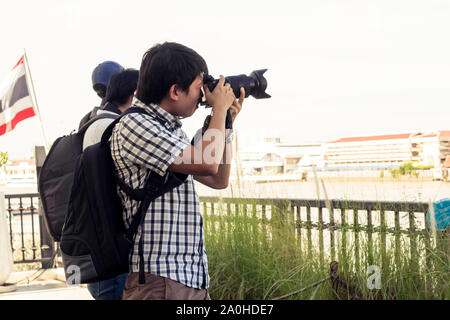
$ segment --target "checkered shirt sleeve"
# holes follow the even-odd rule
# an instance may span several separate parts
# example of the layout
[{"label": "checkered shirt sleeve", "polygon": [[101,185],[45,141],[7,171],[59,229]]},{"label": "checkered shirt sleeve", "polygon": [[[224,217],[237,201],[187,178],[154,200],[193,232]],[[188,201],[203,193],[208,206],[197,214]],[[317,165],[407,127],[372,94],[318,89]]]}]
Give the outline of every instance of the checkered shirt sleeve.
[{"label": "checkered shirt sleeve", "polygon": [[166,172],[168,168],[180,154],[190,144],[178,136],[173,134],[162,125],[155,119],[147,115],[133,113],[125,116],[119,123],[116,130],[119,132],[119,140],[121,147],[121,156],[127,159],[138,166],[143,166],[162,175]]}]

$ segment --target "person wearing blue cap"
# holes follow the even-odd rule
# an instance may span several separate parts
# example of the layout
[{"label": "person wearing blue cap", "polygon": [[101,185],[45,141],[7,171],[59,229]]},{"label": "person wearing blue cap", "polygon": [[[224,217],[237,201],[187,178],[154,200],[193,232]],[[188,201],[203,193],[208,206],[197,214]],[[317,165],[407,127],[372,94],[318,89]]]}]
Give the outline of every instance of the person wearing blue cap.
[{"label": "person wearing blue cap", "polygon": [[95,107],[82,118],[79,124],[79,129],[91,119],[97,115],[97,111],[105,105],[106,101],[106,93],[108,85],[112,75],[113,75],[125,69],[121,65],[116,62],[112,61],[104,61],[97,66],[93,71],[91,76],[93,88],[97,95],[102,99],[99,107]]},{"label": "person wearing blue cap", "polygon": [[[138,71],[133,69],[125,69],[118,63],[111,61],[105,61],[97,66],[93,71],[92,76],[93,89],[101,99],[100,107],[96,107],[83,118],[86,122],[97,115],[104,114],[109,114],[113,116],[117,116],[131,105],[131,100],[137,85],[138,75]],[[88,289],[92,296],[97,300],[121,300],[127,276],[126,273],[111,279],[88,284]],[[104,118],[97,120],[89,126],[85,133],[83,140],[83,150],[92,145],[100,141],[103,133],[106,128],[115,118]]]},{"label": "person wearing blue cap", "polygon": [[94,90],[102,100],[101,106],[105,105],[106,99],[106,91],[110,80],[112,75],[121,71],[124,69],[121,65],[113,61],[105,61],[97,66],[93,71],[92,76],[92,82]]}]

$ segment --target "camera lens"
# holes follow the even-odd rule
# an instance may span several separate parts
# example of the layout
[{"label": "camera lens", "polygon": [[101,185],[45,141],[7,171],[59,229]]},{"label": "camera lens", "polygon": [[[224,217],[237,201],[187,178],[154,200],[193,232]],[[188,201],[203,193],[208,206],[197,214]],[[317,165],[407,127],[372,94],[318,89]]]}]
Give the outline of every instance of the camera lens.
[{"label": "camera lens", "polygon": [[[236,97],[239,98],[240,94],[240,89],[242,86],[245,90],[245,97],[252,96],[257,99],[263,99],[272,97],[265,92],[267,85],[267,81],[263,75],[268,69],[262,69],[260,70],[254,70],[248,77],[244,74],[233,76],[225,77],[225,83],[229,83]],[[204,75],[203,81],[210,91],[213,91],[217,84],[219,80],[214,78],[210,75]],[[208,106],[204,97],[200,103],[200,104]]]}]

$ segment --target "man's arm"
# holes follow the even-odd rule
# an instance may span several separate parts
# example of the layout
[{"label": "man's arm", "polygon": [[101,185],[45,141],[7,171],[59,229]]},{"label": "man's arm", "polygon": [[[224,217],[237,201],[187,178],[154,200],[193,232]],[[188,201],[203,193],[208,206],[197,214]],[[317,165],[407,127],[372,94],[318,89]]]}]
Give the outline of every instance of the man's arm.
[{"label": "man's arm", "polygon": [[234,102],[235,98],[232,90],[229,84],[224,84],[225,80],[222,75],[212,94],[205,85],[205,93],[207,101],[213,106],[213,112],[209,127],[206,131],[201,140],[194,146],[190,146],[183,150],[175,160],[169,167],[169,170],[176,172],[195,175],[206,176],[216,175],[218,173],[225,143],[224,139],[225,135],[225,122],[227,110]]},{"label": "man's arm", "polygon": [[[205,185],[215,189],[224,189],[228,187],[229,180],[231,168],[232,154],[232,142],[226,144],[222,158],[221,163],[219,166],[217,174],[205,176],[194,175],[194,179],[199,182]],[[235,100],[230,108],[230,111],[232,119],[232,124],[241,110],[245,96],[245,90],[241,87],[239,100]]]},{"label": "man's arm", "polygon": [[213,175],[203,176],[198,175],[194,175],[194,179],[199,182],[209,187],[216,189],[224,189],[228,187],[230,173],[231,169],[232,149],[232,144],[226,144],[221,163],[219,166],[217,174]]}]

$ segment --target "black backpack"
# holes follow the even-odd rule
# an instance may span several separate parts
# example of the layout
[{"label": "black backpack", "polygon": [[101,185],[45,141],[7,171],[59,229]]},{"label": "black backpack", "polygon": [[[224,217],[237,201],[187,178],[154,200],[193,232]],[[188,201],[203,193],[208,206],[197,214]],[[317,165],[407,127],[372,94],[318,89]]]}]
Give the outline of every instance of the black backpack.
[{"label": "black backpack", "polygon": [[[62,233],[60,246],[67,280],[71,276],[72,272],[79,271],[80,278],[78,283],[90,283],[109,279],[129,271],[129,255],[139,225],[143,220],[151,201],[186,181],[187,175],[167,171],[162,177],[149,169],[144,189],[132,189],[117,177],[111,155],[109,139],[115,126],[124,115],[135,112],[146,113],[143,108],[130,108],[107,127],[100,142],[86,148],[77,161],[69,206]],[[138,210],[134,216],[128,230],[125,227],[121,202],[117,192],[117,185],[127,193],[131,198],[140,202]],[[141,284],[145,282],[143,266],[142,247],[142,236],[139,244],[140,266],[140,278]],[[80,268],[75,270],[73,266]]]},{"label": "black backpack", "polygon": [[76,160],[82,152],[84,134],[90,125],[97,120],[105,118],[115,119],[119,116],[106,113],[94,117],[83,125],[78,132],[63,136],[56,139],[46,157],[39,174],[38,189],[44,213],[43,215],[45,224],[54,241],[60,241],[62,228],[65,216],[67,212],[73,180],[73,176]]},{"label": "black backpack", "polygon": [[98,109],[99,111],[101,107],[95,107],[84,116],[83,117],[80,121],[79,125],[79,129],[80,131],[82,127],[97,115]]}]

